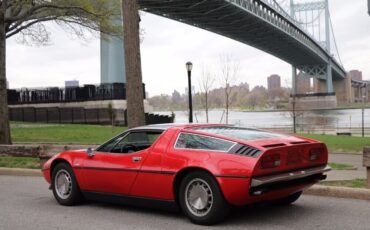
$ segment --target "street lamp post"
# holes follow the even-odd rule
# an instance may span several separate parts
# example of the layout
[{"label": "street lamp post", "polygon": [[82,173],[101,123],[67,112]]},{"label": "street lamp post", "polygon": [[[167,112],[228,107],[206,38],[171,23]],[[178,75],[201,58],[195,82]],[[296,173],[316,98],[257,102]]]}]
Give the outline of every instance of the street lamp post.
[{"label": "street lamp post", "polygon": [[188,75],[188,89],[189,105],[189,123],[192,123],[193,121],[193,116],[192,99],[192,95],[191,78],[191,73],[193,66],[194,65],[190,62],[187,62],[186,65],[186,67]]}]

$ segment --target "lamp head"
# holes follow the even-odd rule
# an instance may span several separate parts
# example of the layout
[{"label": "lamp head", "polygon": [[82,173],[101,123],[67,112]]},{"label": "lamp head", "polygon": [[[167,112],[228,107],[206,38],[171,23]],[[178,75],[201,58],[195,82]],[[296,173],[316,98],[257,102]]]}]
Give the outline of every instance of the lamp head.
[{"label": "lamp head", "polygon": [[191,62],[187,62],[186,64],[186,68],[188,72],[191,72],[193,67],[193,64]]}]

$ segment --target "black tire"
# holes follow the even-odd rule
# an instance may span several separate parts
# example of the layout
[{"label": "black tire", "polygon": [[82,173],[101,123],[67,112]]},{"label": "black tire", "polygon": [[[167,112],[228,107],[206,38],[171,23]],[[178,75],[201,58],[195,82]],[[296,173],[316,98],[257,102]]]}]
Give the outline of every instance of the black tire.
[{"label": "black tire", "polygon": [[[193,223],[203,225],[210,225],[215,224],[221,221],[226,218],[228,214],[230,209],[229,205],[226,201],[221,191],[217,182],[213,176],[205,172],[199,171],[193,171],[186,175],[182,180],[180,186],[178,197],[179,202],[181,208],[185,214]],[[205,207],[202,208],[202,204],[198,209],[194,207],[191,202],[195,202],[196,198],[190,201],[192,195],[197,194],[196,189],[200,190],[204,193],[197,193],[200,194],[207,195],[207,199]],[[201,199],[199,194],[198,201]]]},{"label": "black tire", "polygon": [[[80,203],[82,200],[82,196],[73,171],[69,164],[62,162],[64,163],[60,163],[55,166],[52,172],[52,188],[53,194],[55,198],[59,204],[67,206],[71,206]],[[59,190],[57,187],[57,176],[59,177],[62,182],[68,184],[67,186],[64,186],[64,189],[60,188]],[[64,190],[64,192],[62,191],[60,190]]]},{"label": "black tire", "polygon": [[276,201],[276,204],[279,205],[289,205],[293,203],[299,199],[302,194],[302,191],[300,191],[282,199]]}]

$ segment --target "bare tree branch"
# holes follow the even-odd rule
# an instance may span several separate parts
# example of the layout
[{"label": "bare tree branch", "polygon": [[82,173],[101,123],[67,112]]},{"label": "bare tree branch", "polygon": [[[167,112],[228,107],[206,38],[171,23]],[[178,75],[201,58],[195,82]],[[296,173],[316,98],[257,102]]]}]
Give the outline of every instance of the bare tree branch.
[{"label": "bare tree branch", "polygon": [[235,83],[237,76],[239,67],[239,63],[235,62],[230,55],[225,54],[220,56],[220,68],[221,74],[220,78],[222,87],[224,87],[225,98],[225,102],[226,118],[225,123],[228,124],[229,112],[229,108],[231,103],[230,98],[232,87],[230,86]]},{"label": "bare tree branch", "polygon": [[38,23],[49,21],[55,20],[59,18],[57,17],[48,17],[50,18],[45,18],[33,21],[30,22],[24,25],[17,28],[13,31],[7,34],[6,37],[7,38],[9,38],[23,30],[28,28]]},{"label": "bare tree branch", "polygon": [[204,63],[203,66],[201,68],[201,76],[199,84],[199,88],[201,93],[201,103],[205,110],[206,116],[206,123],[210,122],[209,121],[209,93],[212,87],[213,87],[214,81],[215,80],[210,72],[208,68]]},{"label": "bare tree branch", "polygon": [[[120,16],[120,11],[113,7],[109,0],[105,0],[95,1],[89,5],[83,4],[79,6],[83,1],[68,1],[70,0],[62,1],[41,1],[19,0],[17,1],[13,1],[9,15],[5,19],[7,24],[6,27],[7,39],[19,33],[23,30],[31,27],[39,23],[56,20],[62,21],[65,23],[72,23],[78,26],[81,26],[88,29],[112,35],[121,35],[121,31],[118,25],[111,25],[110,19]],[[78,36],[83,36],[83,33],[79,33]],[[72,3],[69,5],[63,5],[68,3]],[[75,32],[79,30],[72,30]]]}]

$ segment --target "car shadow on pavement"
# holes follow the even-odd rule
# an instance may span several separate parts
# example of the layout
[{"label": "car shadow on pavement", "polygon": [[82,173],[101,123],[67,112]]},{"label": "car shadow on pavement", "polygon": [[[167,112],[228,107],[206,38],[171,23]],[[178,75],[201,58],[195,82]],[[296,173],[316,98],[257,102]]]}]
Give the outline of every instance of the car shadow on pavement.
[{"label": "car shadow on pavement", "polygon": [[[313,213],[323,211],[323,210],[318,211],[317,207],[302,205],[298,202],[290,205],[277,205],[270,203],[263,203],[246,206],[243,207],[233,208],[232,213],[227,220],[220,224],[220,226],[234,226],[232,225],[238,226],[247,224],[255,227],[262,226],[266,227],[266,222],[269,222],[269,225],[286,225],[288,226],[292,224],[291,220],[294,220],[302,218],[306,219]],[[281,217],[286,217],[289,216],[288,220]]]},{"label": "car shadow on pavement", "polygon": [[[317,210],[317,207],[312,206],[302,205],[297,202],[296,204],[281,206],[268,203],[262,203],[241,207],[234,208],[232,209],[229,217],[224,221],[218,224],[217,227],[234,226],[232,225],[239,226],[245,224],[256,226],[265,226],[266,221],[270,221],[270,224],[289,225],[292,223],[285,218],[283,219],[279,217],[284,216],[289,216],[293,219],[308,218],[312,213],[325,211],[323,210]],[[160,218],[171,219],[177,222],[190,223],[190,222],[181,211],[174,211],[155,209],[151,207],[138,207],[130,205],[106,203],[95,201],[86,201],[81,205],[91,206],[104,209],[122,211],[143,215],[153,216]]]},{"label": "car shadow on pavement", "polygon": [[172,218],[176,218],[180,219],[184,217],[181,211],[179,210],[168,210],[155,208],[148,206],[146,207],[138,206],[123,204],[119,204],[103,202],[99,201],[86,200],[80,205],[84,205],[93,206],[99,208],[112,210],[123,211],[127,211],[132,213],[136,213],[145,214],[155,215]]}]

